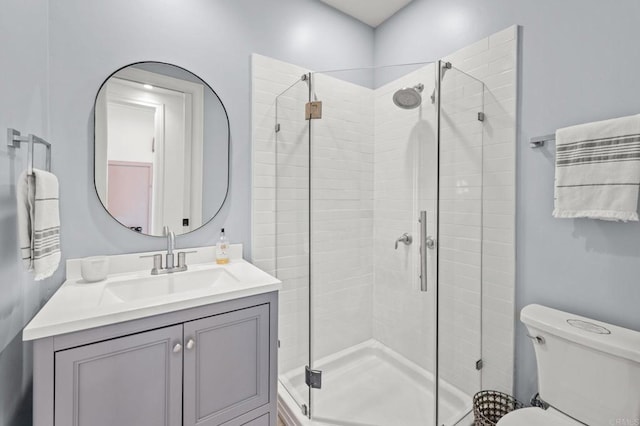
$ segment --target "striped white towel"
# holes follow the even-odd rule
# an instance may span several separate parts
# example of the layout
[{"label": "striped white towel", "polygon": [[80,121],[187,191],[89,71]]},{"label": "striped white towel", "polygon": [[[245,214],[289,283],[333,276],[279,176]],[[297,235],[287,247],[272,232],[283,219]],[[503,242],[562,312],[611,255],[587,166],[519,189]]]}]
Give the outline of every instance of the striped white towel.
[{"label": "striped white towel", "polygon": [[552,215],[557,218],[590,218],[615,221],[638,221],[637,205],[640,182],[640,115],[625,117],[559,129],[556,134],[555,208]]},{"label": "striped white towel", "polygon": [[22,260],[27,270],[34,271],[34,280],[42,280],[52,275],[58,267],[61,257],[59,236],[60,232],[58,180],[53,174],[41,170],[33,169],[33,175],[28,175],[25,171],[20,177],[17,187],[18,234]]}]

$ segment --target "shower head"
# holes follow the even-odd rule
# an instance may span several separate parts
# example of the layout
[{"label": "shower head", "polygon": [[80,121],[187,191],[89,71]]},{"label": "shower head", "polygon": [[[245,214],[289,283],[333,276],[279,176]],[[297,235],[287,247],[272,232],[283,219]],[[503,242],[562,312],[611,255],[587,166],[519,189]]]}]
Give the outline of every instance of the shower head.
[{"label": "shower head", "polygon": [[395,105],[403,109],[413,109],[417,107],[421,104],[422,100],[421,94],[424,88],[424,84],[418,84],[412,87],[406,87],[399,90],[394,93],[393,97],[393,101]]}]

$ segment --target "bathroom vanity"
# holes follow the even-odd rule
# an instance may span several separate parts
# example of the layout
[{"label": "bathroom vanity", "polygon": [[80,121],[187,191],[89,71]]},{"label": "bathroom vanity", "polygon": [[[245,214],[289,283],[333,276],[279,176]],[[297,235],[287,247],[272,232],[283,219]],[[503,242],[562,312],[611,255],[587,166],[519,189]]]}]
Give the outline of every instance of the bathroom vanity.
[{"label": "bathroom vanity", "polygon": [[97,426],[132,425],[140,426],[189,425],[267,426],[276,424],[277,313],[279,281],[242,259],[240,246],[234,245],[231,251],[231,262],[227,265],[212,264],[213,248],[197,249],[188,271],[153,277],[139,266],[149,264],[149,259],[141,259],[139,254],[110,257],[110,274],[106,281],[86,284],[79,278],[77,260],[67,261],[67,280],[25,329],[23,339],[34,341],[34,426],[86,425]]}]

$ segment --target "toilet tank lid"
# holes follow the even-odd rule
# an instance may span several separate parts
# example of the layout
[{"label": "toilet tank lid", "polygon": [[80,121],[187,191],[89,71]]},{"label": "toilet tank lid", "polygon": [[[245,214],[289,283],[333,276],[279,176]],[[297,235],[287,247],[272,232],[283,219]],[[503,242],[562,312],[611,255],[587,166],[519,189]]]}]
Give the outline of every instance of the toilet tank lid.
[{"label": "toilet tank lid", "polygon": [[597,350],[640,363],[640,332],[617,326],[598,321],[536,304],[532,304],[523,308],[521,312],[521,321],[525,324],[565,339]]}]

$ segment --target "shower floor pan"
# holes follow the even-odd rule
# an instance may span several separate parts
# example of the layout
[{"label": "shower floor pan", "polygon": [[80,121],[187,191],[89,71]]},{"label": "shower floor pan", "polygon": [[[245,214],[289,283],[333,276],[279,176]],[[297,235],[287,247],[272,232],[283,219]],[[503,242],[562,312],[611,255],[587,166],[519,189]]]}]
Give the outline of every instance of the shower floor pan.
[{"label": "shower floor pan", "polygon": [[[434,401],[433,388],[433,375],[375,340],[370,340],[319,360],[316,367],[323,371],[322,380],[322,389],[313,391],[313,420],[306,419],[296,402],[304,401],[309,393],[304,381],[304,366],[280,376],[278,387],[278,406],[281,417],[291,426],[435,426],[433,420]],[[440,394],[440,418],[446,420],[440,424],[448,426],[467,425],[465,417],[472,409],[472,397],[452,386],[441,381]]]}]

